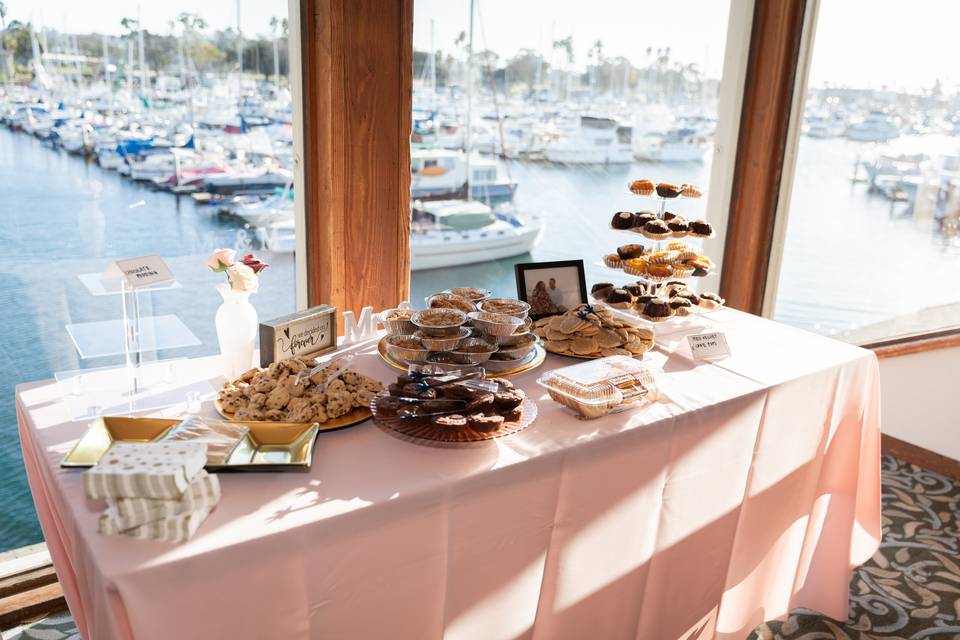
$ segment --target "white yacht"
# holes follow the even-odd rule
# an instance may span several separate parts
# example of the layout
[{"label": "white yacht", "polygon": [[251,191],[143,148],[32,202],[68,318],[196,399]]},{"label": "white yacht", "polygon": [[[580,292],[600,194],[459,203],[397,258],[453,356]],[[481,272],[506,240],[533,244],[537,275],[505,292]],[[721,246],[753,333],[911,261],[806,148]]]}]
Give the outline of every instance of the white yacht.
[{"label": "white yacht", "polygon": [[[464,198],[467,179],[467,155],[462,151],[455,151],[443,149],[414,149],[411,154],[411,191],[413,200]],[[516,190],[517,184],[500,176],[498,162],[494,159],[474,153],[470,157],[470,195],[472,199],[480,200],[489,204],[512,201]]]},{"label": "white yacht", "polygon": [[653,134],[637,140],[633,155],[635,159],[658,162],[702,162],[712,146],[708,137],[691,128],[673,129],[661,134]]},{"label": "white yacht", "polygon": [[522,219],[515,215],[502,211],[495,211],[481,202],[458,200],[415,202],[412,208],[412,221],[410,245],[411,253],[411,271],[441,268],[490,261],[524,254],[530,251],[538,242],[544,230],[544,222],[538,217]]},{"label": "white yacht", "polygon": [[884,142],[899,137],[901,133],[898,125],[894,118],[882,112],[872,111],[861,121],[850,125],[846,131],[846,137],[851,140],[865,142]]},{"label": "white yacht", "polygon": [[579,126],[571,130],[561,132],[557,137],[546,142],[543,148],[543,156],[547,161],[562,164],[629,164],[633,161],[632,138],[632,127],[618,125],[617,121],[611,118],[581,116]]}]

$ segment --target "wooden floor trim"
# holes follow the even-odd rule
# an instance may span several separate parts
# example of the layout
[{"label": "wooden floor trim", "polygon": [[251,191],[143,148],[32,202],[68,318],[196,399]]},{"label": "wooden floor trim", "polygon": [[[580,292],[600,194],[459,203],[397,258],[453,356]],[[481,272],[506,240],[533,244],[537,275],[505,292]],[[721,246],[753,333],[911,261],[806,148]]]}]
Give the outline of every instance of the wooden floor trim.
[{"label": "wooden floor trim", "polygon": [[0,599],[0,629],[6,629],[14,627],[26,621],[66,610],[67,608],[62,589],[58,582],[53,582],[7,596]]},{"label": "wooden floor trim", "polygon": [[881,438],[881,449],[882,453],[916,465],[925,469],[939,473],[960,482],[960,462],[929,450],[885,434]]}]

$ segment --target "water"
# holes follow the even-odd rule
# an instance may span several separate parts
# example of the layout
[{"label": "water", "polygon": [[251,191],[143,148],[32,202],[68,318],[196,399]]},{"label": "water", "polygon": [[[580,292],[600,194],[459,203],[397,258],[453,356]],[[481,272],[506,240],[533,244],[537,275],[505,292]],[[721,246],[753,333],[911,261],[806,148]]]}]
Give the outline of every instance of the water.
[{"label": "water", "polygon": [[[219,221],[189,199],[151,191],[116,174],[53,149],[29,136],[0,129],[0,187],[3,191],[0,234],[3,249],[0,312],[5,328],[0,337],[3,388],[0,397],[0,550],[37,542],[41,538],[23,473],[14,410],[14,384],[51,377],[55,371],[110,364],[107,359],[80,362],[63,326],[68,322],[105,319],[120,315],[116,299],[91,297],[75,278],[78,273],[101,271],[109,259],[158,252],[166,258],[185,288],[155,296],[156,313],[177,313],[203,342],[202,347],[161,352],[162,357],[216,353],[213,315],[220,301],[213,288],[223,275],[209,273],[202,263],[214,247],[235,245],[239,224]],[[904,205],[894,205],[848,180],[858,151],[866,153],[871,146],[840,140],[802,139],[776,312],[776,319],[823,333],[840,332],[932,305],[959,301],[960,247],[943,239],[931,223],[900,216]],[[600,262],[601,255],[626,242],[624,234],[607,228],[614,211],[643,209],[646,201],[626,192],[627,183],[638,176],[674,182],[691,181],[708,187],[710,164],[656,165],[645,163],[605,168],[513,163],[509,169],[520,186],[515,200],[519,210],[543,215],[547,222],[546,235],[532,254],[483,264],[412,273],[412,301],[416,304],[429,293],[458,284],[479,284],[501,295],[515,296],[514,263],[584,258],[588,284],[612,277]],[[252,297],[262,319],[277,316],[294,309],[292,257],[265,255],[274,265],[262,275],[260,292]],[[706,200],[677,202],[671,207],[689,217],[703,216]],[[719,278],[707,278],[703,288],[715,291]]]}]

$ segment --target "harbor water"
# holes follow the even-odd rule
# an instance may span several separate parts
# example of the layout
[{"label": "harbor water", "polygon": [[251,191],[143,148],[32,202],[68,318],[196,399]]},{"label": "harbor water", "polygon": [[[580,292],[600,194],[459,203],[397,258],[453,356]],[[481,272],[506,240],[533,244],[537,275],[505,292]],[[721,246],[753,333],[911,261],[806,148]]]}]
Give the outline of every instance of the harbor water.
[{"label": "harbor water", "polygon": [[[217,351],[213,317],[220,300],[213,286],[223,278],[203,265],[213,248],[247,246],[250,235],[237,220],[222,220],[189,198],[152,190],[24,134],[0,129],[0,206],[2,250],[0,361],[3,383],[0,393],[0,495],[6,517],[0,521],[0,551],[41,540],[23,470],[15,416],[14,389],[16,384],[51,378],[55,372],[117,363],[108,359],[81,360],[64,327],[69,323],[118,318],[121,311],[116,297],[92,297],[77,278],[79,274],[101,272],[111,259],[160,253],[171,266],[183,288],[152,295],[153,313],[176,314],[202,342],[202,346],[160,352],[159,357],[208,355]],[[849,180],[857,153],[871,147],[841,139],[817,140],[802,139],[775,317],[804,329],[839,335],[854,328],[925,307],[957,301],[956,281],[960,273],[960,246],[940,234],[932,220],[920,221],[904,213],[904,203],[893,203]],[[431,292],[454,285],[481,285],[503,295],[515,295],[514,263],[584,258],[588,284],[612,277],[600,262],[601,255],[628,241],[607,225],[616,210],[640,210],[651,206],[625,190],[632,178],[647,177],[662,181],[693,182],[708,187],[711,164],[707,163],[573,166],[510,162],[509,173],[519,185],[515,202],[518,212],[542,216],[546,223],[544,236],[531,255],[412,274],[413,304]],[[251,298],[263,319],[294,310],[293,255],[272,255],[252,247],[273,265],[261,277],[261,290]],[[676,211],[691,218],[704,215],[705,200],[676,202]],[[719,277],[705,280],[701,289],[717,290]]]}]

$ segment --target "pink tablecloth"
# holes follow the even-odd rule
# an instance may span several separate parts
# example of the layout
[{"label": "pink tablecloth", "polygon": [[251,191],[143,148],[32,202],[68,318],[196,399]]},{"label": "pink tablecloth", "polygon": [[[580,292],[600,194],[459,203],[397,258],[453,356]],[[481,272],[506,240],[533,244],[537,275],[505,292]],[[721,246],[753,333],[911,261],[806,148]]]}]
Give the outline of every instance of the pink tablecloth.
[{"label": "pink tablecloth", "polygon": [[[684,341],[665,333],[648,359],[665,368],[668,403],[588,422],[575,420],[550,401],[533,382],[543,370],[572,363],[552,356],[541,369],[516,380],[539,403],[539,419],[521,434],[465,448],[441,449],[403,442],[369,424],[320,436],[310,473],[222,475],[223,500],[191,542],[178,546],[96,535],[96,514],[102,506],[84,499],[78,471],[59,469],[59,462],[86,427],[68,420],[55,383],[23,384],[17,394],[20,434],[31,488],[45,535],[72,612],[87,640],[198,638],[482,638],[743,638],[755,625],[802,605],[845,620],[850,570],[873,554],[880,536],[878,365],[871,353],[739,313],[725,310],[712,319],[727,334],[734,355],[713,365],[692,361]],[[367,347],[358,367],[387,381],[393,374]],[[211,362],[197,361],[199,378]]]}]

